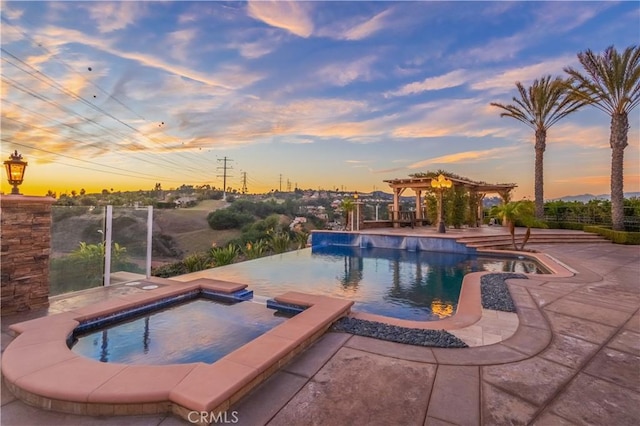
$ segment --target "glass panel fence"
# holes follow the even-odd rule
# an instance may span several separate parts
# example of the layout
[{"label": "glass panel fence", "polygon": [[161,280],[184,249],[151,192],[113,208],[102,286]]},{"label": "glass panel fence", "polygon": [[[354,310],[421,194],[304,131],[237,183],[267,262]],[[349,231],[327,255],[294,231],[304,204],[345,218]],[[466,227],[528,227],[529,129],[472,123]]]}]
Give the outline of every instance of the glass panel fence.
[{"label": "glass panel fence", "polygon": [[111,235],[112,241],[110,277],[110,285],[133,280],[146,277],[147,253],[147,240],[148,218],[149,212],[147,207],[113,207]]},{"label": "glass panel fence", "polygon": [[81,290],[103,285],[104,265],[104,248],[105,208],[92,206],[52,206],[51,258],[49,275],[50,281],[50,295],[56,295],[73,291]]}]

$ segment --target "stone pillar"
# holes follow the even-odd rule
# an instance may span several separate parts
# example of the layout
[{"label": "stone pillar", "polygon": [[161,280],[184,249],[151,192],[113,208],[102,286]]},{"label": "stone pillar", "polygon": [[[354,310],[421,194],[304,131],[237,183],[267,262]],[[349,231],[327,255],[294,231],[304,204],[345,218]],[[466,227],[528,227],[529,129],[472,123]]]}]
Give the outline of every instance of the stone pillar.
[{"label": "stone pillar", "polygon": [[0,236],[1,248],[0,252],[1,308],[1,316],[48,307],[49,285],[49,260],[51,248],[51,207],[55,199],[48,197],[39,197],[19,195],[1,195],[0,200],[1,213],[0,218]]}]

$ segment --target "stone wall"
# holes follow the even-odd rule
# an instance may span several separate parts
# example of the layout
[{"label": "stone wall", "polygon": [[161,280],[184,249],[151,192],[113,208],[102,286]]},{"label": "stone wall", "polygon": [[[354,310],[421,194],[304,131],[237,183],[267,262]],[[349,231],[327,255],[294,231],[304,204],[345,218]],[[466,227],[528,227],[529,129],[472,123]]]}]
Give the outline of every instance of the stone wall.
[{"label": "stone wall", "polygon": [[37,197],[18,195],[1,195],[0,200],[1,211],[0,216],[0,271],[1,293],[0,303],[2,316],[47,307],[49,303],[49,261],[51,246],[51,207],[55,200],[49,197]]}]

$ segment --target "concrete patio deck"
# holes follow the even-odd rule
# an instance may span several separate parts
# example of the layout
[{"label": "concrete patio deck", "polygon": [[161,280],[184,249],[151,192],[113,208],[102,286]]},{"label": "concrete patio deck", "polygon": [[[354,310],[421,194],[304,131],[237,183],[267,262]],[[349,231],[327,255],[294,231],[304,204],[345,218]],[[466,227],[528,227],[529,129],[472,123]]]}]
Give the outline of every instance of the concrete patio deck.
[{"label": "concrete patio deck", "polygon": [[[518,310],[520,325],[514,336],[497,344],[467,349],[443,349],[416,347],[345,334],[329,333],[229,410],[227,421],[245,425],[498,425],[515,424],[558,425],[636,425],[640,420],[640,251],[638,246],[581,243],[530,246],[553,256],[579,272],[576,276],[563,278],[541,276],[526,280],[510,280],[509,285]],[[78,416],[38,410],[14,398],[2,383],[1,425],[173,425],[190,423],[169,415],[114,417]],[[13,338],[7,333],[10,324],[75,308],[138,290],[121,286],[54,299],[47,311],[2,319],[2,352]]]}]

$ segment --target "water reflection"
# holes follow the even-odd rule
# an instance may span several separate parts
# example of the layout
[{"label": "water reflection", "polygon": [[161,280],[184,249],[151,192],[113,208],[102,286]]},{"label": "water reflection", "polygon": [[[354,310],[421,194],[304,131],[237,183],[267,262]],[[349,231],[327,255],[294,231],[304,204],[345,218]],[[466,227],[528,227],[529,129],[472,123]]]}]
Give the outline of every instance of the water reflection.
[{"label": "water reflection", "polygon": [[353,292],[357,292],[359,285],[363,278],[364,263],[362,257],[347,256],[343,256],[344,268],[342,275],[337,277],[343,289]]},{"label": "water reflection", "polygon": [[243,302],[233,305],[218,303],[210,300],[196,299],[196,300],[108,326],[104,329],[91,332],[79,336],[71,348],[73,352],[104,362],[114,362],[130,364],[169,364],[193,362],[204,362],[211,363],[264,333],[283,321],[287,317],[277,316],[263,305],[250,302]]}]

